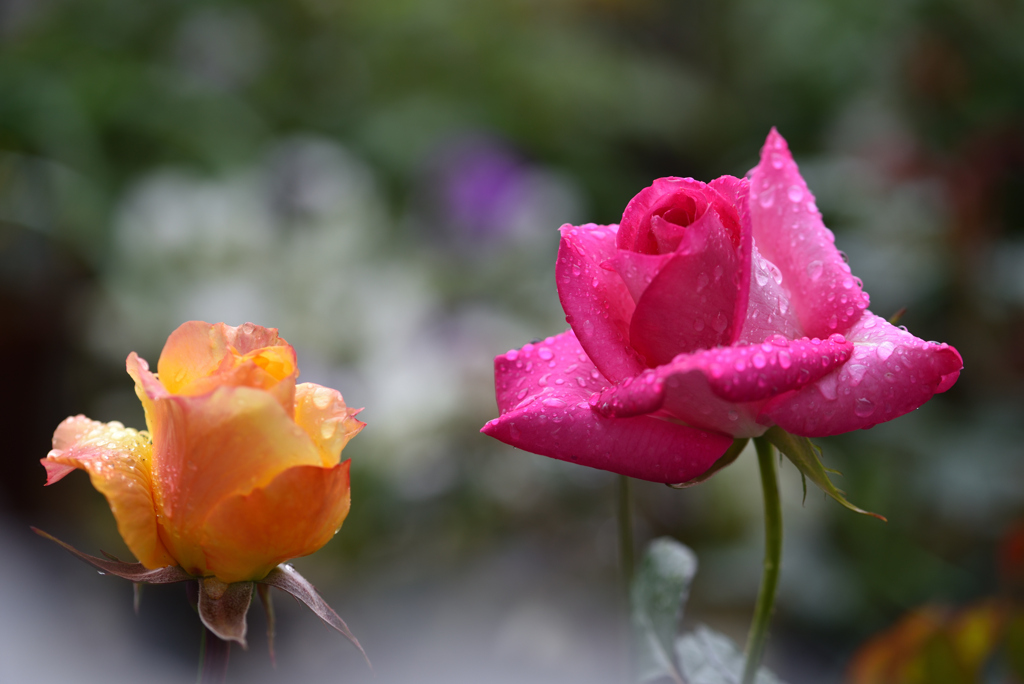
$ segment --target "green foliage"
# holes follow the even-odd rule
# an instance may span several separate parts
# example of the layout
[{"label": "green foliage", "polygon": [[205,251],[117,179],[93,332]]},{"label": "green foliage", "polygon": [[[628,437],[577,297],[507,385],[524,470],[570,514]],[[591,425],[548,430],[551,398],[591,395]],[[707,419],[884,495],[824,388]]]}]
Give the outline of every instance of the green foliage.
[{"label": "green foliage", "polygon": [[[698,566],[696,555],[686,546],[671,538],[663,537],[651,542],[634,578],[631,589],[631,608],[634,646],[634,678],[639,684],[667,679],[679,684],[738,684],[743,674],[744,658],[728,638],[702,625],[692,632],[679,635],[680,622]],[[762,667],[756,679],[757,684],[782,684],[779,680]]]},{"label": "green foliage", "polygon": [[634,639],[636,680],[640,682],[653,681],[667,675],[678,682],[679,676],[673,653],[673,646],[690,587],[697,570],[697,558],[690,549],[670,538],[660,538],[651,542],[634,579],[631,589],[631,608]]},{"label": "green foliage", "polygon": [[827,472],[820,459],[821,453],[820,449],[807,438],[794,436],[776,426],[771,428],[765,433],[765,437],[798,468],[803,476],[811,480],[828,495],[847,508],[855,512],[875,517],[881,520],[886,521],[883,516],[863,510],[849,502],[841,491],[830,480]]}]

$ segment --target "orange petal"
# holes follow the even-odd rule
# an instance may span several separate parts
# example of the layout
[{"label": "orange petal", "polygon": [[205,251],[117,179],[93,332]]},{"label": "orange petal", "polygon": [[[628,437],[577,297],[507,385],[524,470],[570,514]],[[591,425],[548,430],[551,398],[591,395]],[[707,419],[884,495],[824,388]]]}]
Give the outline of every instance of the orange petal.
[{"label": "orange petal", "polygon": [[349,440],[365,427],[365,423],[354,417],[363,409],[352,409],[347,407],[339,391],[311,383],[303,383],[296,386],[295,405],[295,421],[310,437],[320,450],[324,466],[333,466],[339,462],[342,450]]},{"label": "orange petal", "polygon": [[229,354],[227,341],[222,324],[213,325],[202,321],[190,321],[183,324],[170,334],[158,360],[157,371],[161,381],[168,391],[174,394],[185,393],[190,385],[215,373]]},{"label": "orange petal", "polygon": [[204,529],[203,544],[208,570],[225,583],[260,579],[281,562],[312,553],[328,542],[344,521],[350,507],[349,460],[329,468],[314,466],[298,466],[285,470],[266,486],[224,500],[209,516]]},{"label": "orange petal", "polygon": [[270,393],[246,387],[222,387],[209,394],[195,397],[168,396],[154,401],[153,450],[153,478],[157,505],[162,515],[164,542],[185,569],[196,574],[205,574],[205,561],[199,549],[200,530],[209,512],[225,499],[266,485],[284,470],[299,465],[322,465],[319,451],[310,438],[294,421]]},{"label": "orange petal", "polygon": [[291,409],[294,393],[294,385],[298,372],[294,349],[277,335],[277,329],[265,328],[249,323],[236,327],[228,326],[222,323],[211,324],[200,321],[191,321],[182,325],[170,335],[157,364],[158,375],[164,387],[171,393],[192,396],[208,393],[220,386],[248,386],[273,391],[287,411]]},{"label": "orange petal", "polygon": [[102,423],[80,416],[66,418],[56,429],[53,439],[53,449],[42,462],[48,473],[47,484],[53,484],[75,468],[87,471],[94,487],[106,497],[116,520],[120,534],[133,554],[146,567],[152,569],[176,564],[159,539],[156,514],[152,498],[150,464],[152,447],[147,433],[128,428],[117,422]]},{"label": "orange petal", "polygon": [[149,371],[148,363],[132,351],[126,359],[126,370],[135,382],[135,391],[143,406],[148,430],[152,433],[154,426],[154,403],[155,399],[167,396],[167,392],[156,376]]}]

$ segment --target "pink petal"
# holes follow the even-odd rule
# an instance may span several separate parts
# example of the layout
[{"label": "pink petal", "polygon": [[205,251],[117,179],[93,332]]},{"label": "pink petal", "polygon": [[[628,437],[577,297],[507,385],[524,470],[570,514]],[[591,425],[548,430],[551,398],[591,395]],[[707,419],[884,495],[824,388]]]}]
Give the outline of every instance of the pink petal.
[{"label": "pink petal", "polygon": [[628,204],[624,211],[617,238],[617,245],[619,249],[648,254],[655,254],[664,251],[658,243],[658,231],[652,230],[652,219],[657,212],[665,212],[667,208],[673,205],[686,205],[690,216],[683,218],[683,226],[687,225],[706,211],[708,203],[705,197],[705,184],[690,178],[667,177],[657,179],[649,186],[640,191]]},{"label": "pink petal", "polygon": [[812,385],[795,392],[777,397],[763,407],[760,421],[772,421],[793,434],[810,437],[827,436],[869,427],[892,419],[919,407],[934,395],[949,388],[956,379],[962,367],[962,359],[957,351],[948,345],[925,342],[890,324],[881,317],[867,312],[846,335],[854,345],[854,352],[849,362]]},{"label": "pink petal", "polygon": [[589,398],[610,384],[587,357],[571,330],[534,345],[528,345],[495,358],[495,381],[500,417],[484,426],[482,432],[513,446],[535,453],[647,480],[661,482],[684,482],[700,475],[731,445],[731,438],[647,416],[631,418],[607,418],[591,410]]},{"label": "pink petal", "polygon": [[[713,208],[709,208],[698,220],[686,227],[685,235],[670,259],[664,262],[639,299],[630,324],[630,343],[650,365],[660,365],[668,362],[678,354],[729,343],[735,335],[735,316],[739,291],[741,264],[729,230]],[[648,262],[650,258],[620,249],[614,263],[625,281],[629,272],[642,270],[635,262]]]},{"label": "pink petal", "polygon": [[694,426],[742,437],[759,436],[770,425],[757,419],[760,403],[769,398],[804,386],[826,375],[849,358],[854,345],[841,336],[835,335],[826,340],[808,339],[789,341],[780,336],[760,344],[716,348],[678,357],[668,364],[646,371],[636,378],[605,390],[596,402],[596,408],[602,415],[621,417],[660,412]]},{"label": "pink petal", "polygon": [[616,381],[634,375],[645,367],[629,345],[629,325],[635,306],[624,284],[617,274],[600,266],[616,256],[616,226],[603,226],[588,224],[579,227],[566,224],[561,229],[561,240],[556,268],[556,278],[560,301],[566,313],[566,318],[589,357],[605,376]]},{"label": "pink petal", "polygon": [[633,300],[638,303],[646,290],[665,265],[677,257],[675,253],[658,254],[648,254],[620,249],[606,266],[612,266],[621,279]]},{"label": "pink petal", "polygon": [[754,243],[764,257],[780,269],[783,277],[782,286],[789,290],[803,331],[810,336],[824,337],[834,333],[844,333],[857,321],[868,304],[868,295],[862,291],[861,281],[851,275],[850,269],[834,245],[834,234],[822,223],[822,218],[782,136],[773,128],[761,152],[760,163],[752,170],[750,203]]}]

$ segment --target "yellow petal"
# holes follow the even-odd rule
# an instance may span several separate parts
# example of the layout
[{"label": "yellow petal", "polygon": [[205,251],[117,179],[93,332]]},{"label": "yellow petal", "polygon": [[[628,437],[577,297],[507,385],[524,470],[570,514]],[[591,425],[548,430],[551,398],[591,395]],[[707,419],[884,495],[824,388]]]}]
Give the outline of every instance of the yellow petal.
[{"label": "yellow petal", "polygon": [[48,473],[47,484],[53,484],[75,468],[87,471],[94,487],[106,497],[116,520],[120,534],[131,551],[145,567],[152,569],[176,564],[159,539],[157,520],[151,490],[151,446],[148,434],[128,428],[117,422],[101,423],[79,415],[65,420],[56,429],[53,439],[53,449],[42,462]]},{"label": "yellow petal", "polygon": [[185,570],[198,574],[206,574],[206,561],[200,550],[201,530],[207,515],[226,498],[250,492],[266,485],[284,470],[299,465],[322,465],[319,451],[310,438],[294,421],[270,393],[246,387],[222,387],[209,394],[195,397],[167,396],[154,401],[153,452],[153,481],[166,545]]},{"label": "yellow petal", "polygon": [[148,363],[132,351],[126,359],[126,370],[135,382],[135,392],[143,406],[148,430],[152,433],[154,426],[154,400],[159,397],[166,396],[167,392],[163,386],[149,370]]},{"label": "yellow petal", "polygon": [[349,440],[365,427],[365,423],[354,417],[363,409],[352,409],[347,407],[339,391],[311,383],[303,383],[296,386],[295,403],[295,421],[310,437],[320,450],[324,466],[333,466],[339,462],[342,450]]},{"label": "yellow petal", "polygon": [[350,506],[349,460],[329,468],[314,466],[298,466],[285,470],[266,486],[258,488],[249,493],[228,498],[213,510],[206,523],[202,542],[209,571],[224,582],[260,579],[281,562],[313,553],[331,539],[346,517]]}]

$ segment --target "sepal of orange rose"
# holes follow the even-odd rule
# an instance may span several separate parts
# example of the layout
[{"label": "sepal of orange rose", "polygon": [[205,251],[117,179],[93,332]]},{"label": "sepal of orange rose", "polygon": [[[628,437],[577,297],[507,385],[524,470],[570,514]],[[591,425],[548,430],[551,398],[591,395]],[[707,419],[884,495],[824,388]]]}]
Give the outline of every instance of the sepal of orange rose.
[{"label": "sepal of orange rose", "polygon": [[171,584],[196,578],[177,566],[170,566],[154,569],[147,569],[140,563],[131,563],[115,560],[95,557],[80,551],[70,545],[35,527],[30,527],[36,534],[57,544],[79,559],[91,565],[103,573],[110,574],[137,583],[160,584]]},{"label": "sepal of orange rose", "polygon": [[272,570],[260,583],[278,588],[290,594],[310,609],[325,623],[346,637],[360,651],[372,671],[372,665],[364,649],[343,620],[323,599],[312,585],[290,565],[283,564]]},{"label": "sepal of orange rose", "polygon": [[198,613],[204,625],[219,638],[225,641],[234,641],[247,648],[246,636],[247,630],[246,618],[251,601],[253,590],[253,582],[249,581],[226,583],[214,577],[205,577],[199,581],[198,604]]}]

